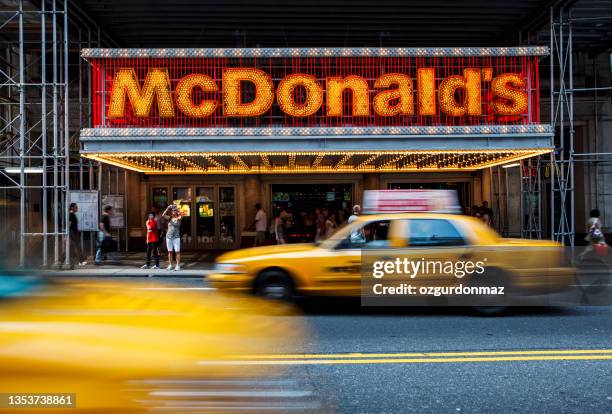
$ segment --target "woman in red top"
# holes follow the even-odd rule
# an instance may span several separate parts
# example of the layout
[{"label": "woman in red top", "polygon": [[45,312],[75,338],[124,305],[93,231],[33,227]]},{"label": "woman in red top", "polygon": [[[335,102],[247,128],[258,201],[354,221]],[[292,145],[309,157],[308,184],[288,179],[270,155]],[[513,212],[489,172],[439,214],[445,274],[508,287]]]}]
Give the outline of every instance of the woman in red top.
[{"label": "woman in red top", "polygon": [[159,251],[157,247],[159,242],[159,234],[157,225],[157,221],[155,220],[155,216],[152,212],[148,214],[148,218],[146,222],[147,234],[147,245],[146,260],[146,264],[141,267],[143,269],[148,269],[150,265],[151,261],[151,256],[152,254],[155,260],[155,264],[151,269],[159,269]]}]

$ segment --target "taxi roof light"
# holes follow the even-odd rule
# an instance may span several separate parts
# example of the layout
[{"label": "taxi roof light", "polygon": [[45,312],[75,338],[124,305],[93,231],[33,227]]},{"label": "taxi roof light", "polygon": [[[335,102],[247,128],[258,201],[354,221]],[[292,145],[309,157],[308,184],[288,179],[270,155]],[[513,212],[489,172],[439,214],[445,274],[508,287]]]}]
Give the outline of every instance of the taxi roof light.
[{"label": "taxi roof light", "polygon": [[399,213],[416,212],[460,214],[462,210],[455,190],[408,189],[398,189],[394,190],[365,190],[363,200],[363,214]]}]

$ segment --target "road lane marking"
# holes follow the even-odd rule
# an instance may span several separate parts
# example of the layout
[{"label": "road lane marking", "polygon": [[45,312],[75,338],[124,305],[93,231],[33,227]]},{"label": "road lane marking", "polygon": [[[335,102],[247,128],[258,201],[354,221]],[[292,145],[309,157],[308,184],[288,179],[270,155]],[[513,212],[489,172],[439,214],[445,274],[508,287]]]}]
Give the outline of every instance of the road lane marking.
[{"label": "road lane marking", "polygon": [[528,356],[487,357],[466,357],[444,358],[397,358],[375,359],[320,359],[298,360],[232,360],[200,361],[199,365],[304,365],[352,365],[375,364],[397,364],[420,363],[457,363],[480,362],[498,362],[521,361],[565,361],[588,360],[612,360],[612,355],[542,355]]},{"label": "road lane marking", "polygon": [[555,355],[578,354],[612,354],[612,349],[561,349],[557,350],[552,349],[548,350],[523,350],[501,351],[477,351],[455,352],[423,352],[401,353],[349,353],[327,354],[272,354],[250,355],[243,355],[234,357],[240,359],[264,359],[269,360],[284,359],[327,359],[350,358],[391,358],[414,357],[450,357],[473,356],[535,355]]},{"label": "road lane marking", "polygon": [[612,349],[560,349],[558,350],[530,350],[496,351],[442,352],[398,353],[356,353],[334,354],[309,354],[249,355],[235,356],[225,360],[199,361],[200,365],[308,365],[359,364],[388,364],[411,363],[450,363],[528,361],[566,361],[589,360],[612,360]]}]

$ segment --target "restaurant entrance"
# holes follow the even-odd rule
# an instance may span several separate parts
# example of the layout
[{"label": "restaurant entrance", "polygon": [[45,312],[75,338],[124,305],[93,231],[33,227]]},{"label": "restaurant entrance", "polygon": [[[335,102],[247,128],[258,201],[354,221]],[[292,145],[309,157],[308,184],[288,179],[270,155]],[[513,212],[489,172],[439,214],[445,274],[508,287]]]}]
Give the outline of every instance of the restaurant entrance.
[{"label": "restaurant entrance", "polygon": [[170,204],[179,205],[183,218],[181,225],[181,245],[187,249],[230,249],[239,247],[237,228],[237,193],[235,185],[182,185],[155,185],[151,187],[151,198],[153,206],[163,211]]},{"label": "restaurant entrance", "polygon": [[354,187],[353,183],[333,184],[322,183],[312,184],[297,183],[299,184],[271,184],[271,210],[273,218],[275,211],[285,211],[283,220],[285,229],[286,242],[310,242],[314,240],[316,231],[315,220],[315,209],[319,208],[327,214],[334,216],[338,226],[344,224],[350,215],[354,196]]}]

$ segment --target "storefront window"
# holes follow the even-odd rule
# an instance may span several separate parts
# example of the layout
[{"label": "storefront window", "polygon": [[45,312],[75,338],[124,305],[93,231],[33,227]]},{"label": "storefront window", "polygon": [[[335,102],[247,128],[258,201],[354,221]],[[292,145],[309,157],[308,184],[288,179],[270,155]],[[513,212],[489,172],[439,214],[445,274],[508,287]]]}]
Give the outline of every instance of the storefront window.
[{"label": "storefront window", "polygon": [[204,246],[212,246],[215,242],[215,218],[218,212],[215,207],[214,192],[214,187],[198,187],[196,191],[196,230],[197,244]]},{"label": "storefront window", "polygon": [[156,187],[152,189],[152,203],[153,207],[156,207],[162,211],[168,206],[168,189],[165,187]]},{"label": "storefront window", "polygon": [[234,245],[236,241],[236,227],[235,204],[235,187],[219,187],[219,205],[220,227],[220,243],[222,248]]}]

